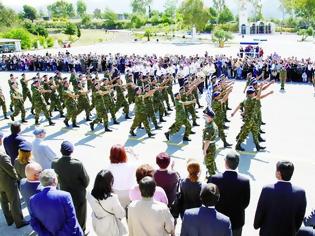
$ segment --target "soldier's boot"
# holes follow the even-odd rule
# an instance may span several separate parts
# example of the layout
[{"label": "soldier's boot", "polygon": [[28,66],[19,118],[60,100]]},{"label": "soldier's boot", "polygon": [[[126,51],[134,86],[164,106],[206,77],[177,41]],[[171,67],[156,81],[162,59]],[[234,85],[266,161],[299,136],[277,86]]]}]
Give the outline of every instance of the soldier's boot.
[{"label": "soldier's boot", "polygon": [[224,148],[231,148],[232,146],[232,144],[229,144],[229,143],[225,141],[224,144]]},{"label": "soldier's boot", "polygon": [[91,131],[94,131],[94,123],[92,122],[89,124],[90,126]]},{"label": "soldier's boot", "polygon": [[119,122],[115,119],[113,119],[113,124],[119,124],[121,122]]},{"label": "soldier's boot", "polygon": [[190,134],[197,134],[193,131],[190,131]]},{"label": "soldier's boot", "polygon": [[61,113],[60,111],[60,118],[64,118],[65,116],[62,111]]},{"label": "soldier's boot", "polygon": [[40,124],[38,119],[35,119],[35,125],[39,125]]},{"label": "soldier's boot", "polygon": [[144,126],[143,128],[141,123],[138,125],[138,129],[144,129]]},{"label": "soldier's boot", "polygon": [[173,111],[173,109],[171,109],[168,105],[167,110],[169,111]]},{"label": "soldier's boot", "polygon": [[264,131],[260,129],[259,131],[261,134],[265,134],[265,132]]},{"label": "soldier's boot", "polygon": [[14,116],[12,115],[10,115],[11,120],[14,121]]},{"label": "soldier's boot", "polygon": [[245,150],[241,145],[241,143],[237,143],[235,147],[236,150],[241,151],[245,151]]},{"label": "soldier's boot", "polygon": [[155,136],[155,134],[150,132],[149,134],[148,132],[148,137],[150,138]]},{"label": "soldier's boot", "polygon": [[65,118],[64,123],[66,126],[66,127],[70,127],[70,126],[67,119],[66,120]]},{"label": "soldier's boot", "polygon": [[27,123],[29,122],[24,119],[26,118],[23,118],[22,121],[22,123]]},{"label": "soldier's boot", "polygon": [[226,117],[224,121],[224,122],[228,122],[229,124],[230,121],[230,119],[229,121]]},{"label": "soldier's boot", "polygon": [[31,109],[31,114],[34,115],[35,115],[33,106]]},{"label": "soldier's boot", "polygon": [[86,117],[86,121],[93,121],[90,119],[90,115],[87,115]]},{"label": "soldier's boot", "polygon": [[169,132],[165,132],[164,134],[167,140],[169,141],[170,135],[170,133]]},{"label": "soldier's boot", "polygon": [[261,142],[266,142],[266,140],[264,140],[259,134],[258,141]]},{"label": "soldier's boot", "polygon": [[261,122],[261,125],[266,125],[266,123],[265,122]]},{"label": "soldier's boot", "polygon": [[156,130],[158,130],[162,128],[162,127],[157,125],[156,123],[155,125],[154,125]]},{"label": "soldier's boot", "polygon": [[14,110],[13,111],[13,107],[14,106],[10,105],[10,111],[13,112]]},{"label": "soldier's boot", "polygon": [[129,132],[131,136],[135,137],[136,135],[133,130],[129,130],[131,131]]},{"label": "soldier's boot", "polygon": [[125,117],[125,119],[131,119],[131,116],[130,118],[128,114],[126,114]]},{"label": "soldier's boot", "polygon": [[198,108],[203,108],[205,106],[203,106],[199,104],[198,103]]},{"label": "soldier's boot", "polygon": [[236,140],[240,139],[239,138],[239,133],[236,137]]},{"label": "soldier's boot", "polygon": [[184,136],[183,139],[183,141],[190,141],[192,140],[188,138],[190,137]]},{"label": "soldier's boot", "polygon": [[105,128],[105,132],[112,132],[112,130],[108,128],[108,125],[106,125]]},{"label": "soldier's boot", "polygon": [[53,112],[49,111],[49,116],[52,117],[52,113]]},{"label": "soldier's boot", "polygon": [[54,111],[59,111],[56,106],[54,109]]},{"label": "soldier's boot", "polygon": [[233,110],[229,107],[227,107],[227,110]]},{"label": "soldier's boot", "polygon": [[257,152],[258,152],[265,149],[267,147],[263,147],[258,144],[260,143],[255,143],[256,148]]},{"label": "soldier's boot", "polygon": [[166,122],[166,120],[164,120],[162,116],[161,116],[159,120],[160,120],[160,124],[162,122]]},{"label": "soldier's boot", "polygon": [[225,125],[224,124],[223,129],[228,129],[229,127]]},{"label": "soldier's boot", "polygon": [[195,122],[197,121],[194,121],[193,124],[193,126],[201,126]]},{"label": "soldier's boot", "polygon": [[49,119],[49,126],[54,126],[55,124],[56,123],[52,122],[53,121]]},{"label": "soldier's boot", "polygon": [[72,124],[72,127],[75,128],[79,128],[81,126],[77,125],[76,121],[75,120]]},{"label": "soldier's boot", "polygon": [[165,111],[165,116],[169,116],[171,114]]},{"label": "soldier's boot", "polygon": [[4,114],[4,119],[9,119],[7,116],[7,114]]}]

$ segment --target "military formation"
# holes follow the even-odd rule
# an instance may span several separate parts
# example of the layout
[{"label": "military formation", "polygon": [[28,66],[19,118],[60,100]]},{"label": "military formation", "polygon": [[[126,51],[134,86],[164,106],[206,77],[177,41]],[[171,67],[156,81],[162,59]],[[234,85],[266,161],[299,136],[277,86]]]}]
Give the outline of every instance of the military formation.
[{"label": "military formation", "polygon": [[[85,116],[85,121],[89,123],[90,128],[93,132],[97,124],[102,123],[106,132],[112,132],[110,125],[110,117],[113,125],[118,125],[117,114],[121,109],[125,119],[133,119],[129,132],[130,136],[137,136],[137,129],[145,129],[149,138],[154,137],[151,127],[158,131],[175,107],[175,121],[164,134],[168,142],[183,126],[185,130],[182,140],[186,142],[191,141],[190,135],[195,134],[192,128],[199,125],[197,111],[203,107],[200,103],[199,99],[205,88],[211,88],[210,102],[204,111],[205,127],[203,131],[203,145],[204,161],[210,175],[214,174],[216,170],[215,160],[216,152],[215,142],[222,140],[225,149],[232,146],[226,139],[227,124],[231,121],[228,118],[229,104],[229,96],[233,89],[234,82],[222,73],[218,76],[202,71],[200,67],[188,73],[184,73],[184,69],[176,71],[169,68],[158,67],[155,71],[150,70],[136,71],[131,68],[127,68],[123,76],[115,65],[105,71],[104,76],[100,77],[98,73],[77,74],[73,68],[69,79],[62,76],[61,72],[56,71],[54,76],[42,75],[38,72],[35,77],[27,78],[27,74],[22,74],[19,84],[18,78],[11,74],[9,79],[11,120],[14,121],[21,113],[21,121],[26,123],[26,110],[23,105],[28,98],[31,104],[30,112],[34,115],[35,125],[40,125],[40,116],[44,115],[50,126],[55,124],[52,120],[53,112],[58,112],[60,117],[67,128],[79,128],[77,118],[82,112]],[[254,77],[248,72],[245,90],[246,98],[239,105],[231,115],[233,117],[237,111],[241,109],[243,124],[237,138],[236,150],[245,151],[241,144],[251,132],[257,151],[265,149],[259,144],[265,141],[261,136],[263,132],[261,126],[265,124],[262,120],[260,100],[273,93],[261,94],[274,82],[267,82],[258,76]],[[5,119],[8,119],[5,98],[0,89],[0,101]],[[174,94],[173,84],[179,82],[179,91]],[[130,116],[130,104],[134,104],[134,117]]]}]

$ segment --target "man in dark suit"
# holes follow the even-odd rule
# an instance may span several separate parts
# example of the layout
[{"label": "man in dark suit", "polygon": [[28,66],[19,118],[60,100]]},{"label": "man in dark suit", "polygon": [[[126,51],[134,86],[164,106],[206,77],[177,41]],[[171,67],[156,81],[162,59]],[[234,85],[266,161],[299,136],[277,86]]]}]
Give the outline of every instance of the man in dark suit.
[{"label": "man in dark suit", "polygon": [[181,236],[192,236],[196,235],[201,236],[232,236],[231,224],[228,217],[218,212],[214,207],[218,203],[220,196],[219,190],[217,186],[211,183],[204,186],[201,191],[200,196],[203,206],[197,208],[187,209],[184,214],[181,231]]},{"label": "man in dark suit", "polygon": [[57,173],[60,186],[60,189],[68,192],[71,194],[79,223],[84,232],[86,228],[86,217],[87,211],[86,194],[86,189],[89,183],[89,177],[82,163],[77,159],[71,158],[74,148],[72,144],[68,141],[64,141],[61,145],[61,150],[62,158],[52,161],[52,167]]},{"label": "man in dark suit", "polygon": [[[18,229],[29,224],[23,220],[23,215],[21,209],[21,205],[18,190],[18,176],[12,164],[9,156],[1,152],[0,153],[0,195],[1,207],[7,223],[9,225],[15,224]],[[0,133],[0,147],[2,144],[2,138],[4,134]]]},{"label": "man in dark suit", "polygon": [[290,181],[294,171],[294,164],[288,161],[279,161],[276,166],[276,177],[279,181],[274,184],[263,187],[257,206],[254,222],[254,229],[260,229],[260,236],[295,236],[301,225],[303,220],[306,208],[306,198],[304,190],[291,184]]},{"label": "man in dark suit", "polygon": [[4,138],[3,142],[5,151],[10,158],[11,160],[11,164],[14,165],[14,162],[18,155],[18,152],[20,144],[26,140],[18,134],[21,132],[21,126],[19,122],[15,122],[11,125],[10,130],[11,128],[11,135],[8,136]]},{"label": "man in dark suit", "polygon": [[31,225],[33,229],[37,234],[41,236],[46,235],[65,235],[82,236],[83,234],[82,230],[79,225],[76,216],[75,211],[72,200],[71,195],[67,192],[55,189],[58,183],[56,174],[54,170],[50,169],[45,169],[40,175],[40,184],[44,187],[42,191],[34,195],[30,200],[30,205]]},{"label": "man in dark suit", "polygon": [[249,179],[241,175],[235,171],[237,169],[239,162],[239,154],[234,151],[230,151],[226,156],[225,161],[225,165],[226,171],[221,174],[217,174],[209,178],[208,182],[210,182],[217,185],[219,189],[220,193],[220,198],[218,202],[215,207],[219,212],[229,217],[232,225],[233,236],[242,236],[242,228],[245,222],[245,209],[248,207],[250,199],[250,184]]}]

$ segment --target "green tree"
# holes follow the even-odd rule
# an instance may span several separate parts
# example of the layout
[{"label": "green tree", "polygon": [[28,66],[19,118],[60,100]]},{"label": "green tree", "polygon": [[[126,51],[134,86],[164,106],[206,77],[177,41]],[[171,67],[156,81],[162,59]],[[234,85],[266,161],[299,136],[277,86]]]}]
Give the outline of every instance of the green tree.
[{"label": "green tree", "polygon": [[131,18],[130,23],[131,21],[131,26],[134,28],[139,28],[145,25],[146,23],[146,19],[141,15],[133,15]]},{"label": "green tree", "polygon": [[218,14],[216,10],[217,9],[215,9],[212,7],[210,7],[209,10],[209,20],[211,24],[216,24],[217,22]]},{"label": "green tree", "polygon": [[92,21],[91,17],[89,15],[85,15],[82,17],[81,24],[87,26],[92,22]]},{"label": "green tree", "polygon": [[67,23],[65,28],[64,31],[65,34],[72,36],[77,34],[77,26],[75,24],[68,22],[70,23]]},{"label": "green tree", "polygon": [[310,25],[311,24],[315,24],[314,22],[315,20],[315,0],[297,0],[293,1],[293,8],[296,15],[300,17],[304,20]]},{"label": "green tree", "polygon": [[75,12],[72,3],[69,3],[63,0],[58,0],[52,4],[47,6],[47,9],[52,17],[61,18],[61,17],[66,18],[70,18],[74,16],[75,16]]},{"label": "green tree", "polygon": [[311,27],[307,28],[309,29],[302,29],[297,32],[298,35],[301,36],[301,40],[302,42],[304,41],[309,37],[313,36],[314,34],[314,29]]},{"label": "green tree", "polygon": [[81,31],[79,26],[77,24],[77,37],[80,38],[81,36]]},{"label": "green tree", "polygon": [[136,14],[144,14],[142,15],[146,14],[147,9],[150,5],[152,2],[152,0],[131,0],[131,2],[132,12]]},{"label": "green tree", "polygon": [[226,6],[224,6],[223,10],[219,13],[218,18],[218,23],[221,24],[229,22],[234,20],[234,18],[233,14],[230,9]]},{"label": "green tree", "polygon": [[37,10],[33,7],[28,5],[24,5],[23,8],[23,17],[27,19],[29,19],[33,22],[37,17]]},{"label": "green tree", "polygon": [[231,33],[227,31],[225,31],[222,29],[218,27],[216,28],[215,28],[212,34],[212,40],[214,43],[218,43],[219,45],[219,47],[224,47],[225,42],[233,38],[233,37]]},{"label": "green tree", "polygon": [[202,0],[184,0],[180,8],[180,11],[183,17],[183,21],[185,25],[190,27],[195,26],[198,31],[199,31],[203,30],[209,18],[209,14],[207,9],[205,8]]},{"label": "green tree", "polygon": [[87,7],[85,2],[83,1],[85,0],[78,0],[76,5],[77,9],[77,13],[82,19],[83,17],[86,13]]},{"label": "green tree", "polygon": [[21,48],[24,49],[29,49],[32,47],[33,43],[33,38],[32,36],[26,29],[22,28],[14,28],[10,30],[3,34],[4,39],[5,38],[20,39],[21,41]]},{"label": "green tree", "polygon": [[97,9],[94,9],[93,13],[95,18],[99,19],[102,18],[102,13],[100,9],[99,8],[95,8]]},{"label": "green tree", "polygon": [[175,17],[175,15],[177,7],[177,2],[179,1],[175,0],[167,0],[164,5],[164,14],[170,17]]},{"label": "green tree", "polygon": [[7,27],[11,27],[18,23],[19,21],[18,15],[17,15],[15,11],[11,9],[6,7],[0,2],[0,28]]},{"label": "green tree", "polygon": [[107,7],[103,14],[104,24],[105,27],[110,29],[114,29],[116,26],[116,25],[118,18],[116,13],[108,8]]},{"label": "green tree", "polygon": [[150,41],[150,37],[153,35],[152,30],[151,28],[147,28],[146,30],[145,28],[144,36],[147,37],[147,41]]},{"label": "green tree", "polygon": [[213,5],[217,12],[219,13],[223,11],[224,7],[226,4],[225,5],[225,0],[213,0]]}]

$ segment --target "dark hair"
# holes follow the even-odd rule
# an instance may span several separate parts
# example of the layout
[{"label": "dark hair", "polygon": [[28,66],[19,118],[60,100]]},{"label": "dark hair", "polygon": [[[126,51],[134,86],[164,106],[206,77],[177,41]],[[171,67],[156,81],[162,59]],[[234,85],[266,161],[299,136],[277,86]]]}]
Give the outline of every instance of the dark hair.
[{"label": "dark hair", "polygon": [[200,169],[200,163],[199,165],[198,161],[192,159],[192,160],[189,161],[187,165],[187,170],[189,174],[189,177],[188,178],[193,182],[197,182],[199,177]]},{"label": "dark hair", "polygon": [[112,147],[110,151],[110,159],[111,163],[115,163],[113,164],[119,163],[123,163],[127,162],[127,157],[126,152],[124,146],[118,144],[113,146]]},{"label": "dark hair", "polygon": [[239,163],[240,155],[236,151],[232,151],[228,153],[225,158],[225,162],[228,168],[233,169],[231,170],[235,170],[238,167]]},{"label": "dark hair", "polygon": [[161,153],[156,156],[156,163],[161,169],[165,169],[169,166],[170,162],[170,158],[168,154],[164,152]]},{"label": "dark hair", "polygon": [[217,186],[214,184],[210,183],[205,185],[204,185],[200,193],[200,197],[202,204],[208,207],[211,206],[215,206],[219,200],[220,196],[219,190]]},{"label": "dark hair", "polygon": [[21,127],[20,123],[14,122],[16,123],[12,123],[10,128],[11,132],[11,134],[17,134],[21,132]]},{"label": "dark hair", "polygon": [[294,166],[292,162],[288,161],[279,161],[278,163],[277,161],[276,170],[280,173],[282,180],[286,181],[290,181],[294,171]]},{"label": "dark hair", "polygon": [[93,188],[91,192],[92,196],[98,200],[101,200],[106,199],[111,196],[112,191],[112,187],[114,180],[114,178],[110,170],[101,170],[96,176]]},{"label": "dark hair", "polygon": [[139,187],[141,194],[141,196],[145,198],[149,198],[153,197],[155,191],[156,185],[156,184],[152,177],[148,176],[142,178],[139,183]]},{"label": "dark hair", "polygon": [[142,179],[147,176],[153,177],[154,173],[154,171],[153,167],[148,164],[143,164],[138,167],[136,171],[136,176],[137,182],[138,184],[141,180]]}]

